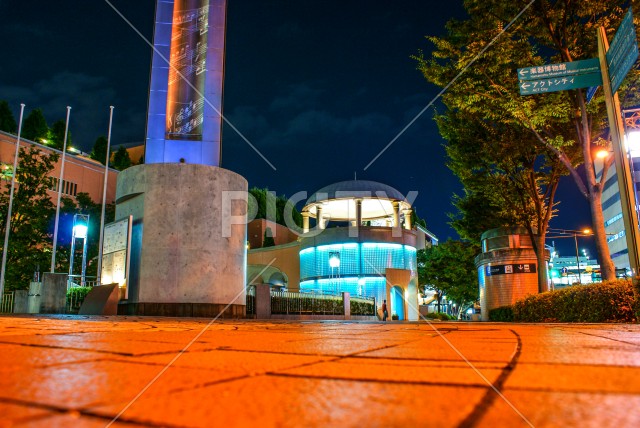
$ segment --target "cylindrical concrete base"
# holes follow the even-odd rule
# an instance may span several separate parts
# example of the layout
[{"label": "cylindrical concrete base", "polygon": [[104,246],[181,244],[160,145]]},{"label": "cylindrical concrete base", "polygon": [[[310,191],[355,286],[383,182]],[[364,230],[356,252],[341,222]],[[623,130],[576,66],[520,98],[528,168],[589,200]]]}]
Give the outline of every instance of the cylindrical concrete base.
[{"label": "cylindrical concrete base", "polygon": [[538,293],[537,259],[533,249],[511,249],[507,250],[500,250],[481,254],[476,260],[476,264],[478,271],[481,312],[481,321],[489,321],[489,310],[500,307],[510,305],[527,296]]},{"label": "cylindrical concrete base", "polygon": [[236,173],[217,167],[193,164],[149,164],[134,166],[119,174],[117,186],[116,220],[133,216],[131,266],[127,276],[128,298],[127,313],[138,313],[137,308],[143,308],[144,315],[179,315],[194,316],[193,310],[182,309],[198,307],[197,314],[215,315],[213,309],[231,305],[232,311],[225,311],[226,315],[238,316],[245,306],[246,260],[246,215],[247,181]]}]

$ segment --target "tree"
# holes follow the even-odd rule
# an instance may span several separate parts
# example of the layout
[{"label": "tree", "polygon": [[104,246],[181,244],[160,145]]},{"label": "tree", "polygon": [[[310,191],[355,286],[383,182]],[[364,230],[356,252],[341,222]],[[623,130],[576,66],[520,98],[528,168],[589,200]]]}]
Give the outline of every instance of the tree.
[{"label": "tree", "polygon": [[449,300],[455,302],[458,309],[457,317],[460,319],[460,315],[478,299],[478,277],[474,262],[474,258],[479,251],[479,247],[467,242],[449,240],[439,245],[417,251],[418,269],[418,278],[420,286],[424,289],[430,289],[438,292],[438,304],[444,294]]},{"label": "tree", "polygon": [[[517,23],[502,34],[504,23],[509,22],[519,13],[525,4],[506,0],[484,1],[467,1],[465,5],[470,19],[461,22],[452,21],[447,24],[448,34],[444,37],[428,37],[436,48],[430,59],[418,55],[419,67],[428,80],[443,87],[473,59],[478,57],[469,70],[465,71],[443,97],[448,108],[473,115],[474,120],[488,121],[508,126],[517,134],[534,138],[538,147],[552,153],[573,178],[581,192],[589,201],[592,217],[592,225],[604,279],[615,279],[615,271],[606,241],[601,203],[604,182],[594,174],[593,146],[608,145],[606,132],[601,128],[605,115],[602,95],[597,97],[587,106],[583,89],[523,97],[519,95],[516,68],[591,58],[596,54],[596,29],[603,24],[611,35],[618,25],[624,12],[619,1],[586,0],[579,2],[537,1],[519,18]],[[622,89],[625,103],[635,103],[637,97],[635,87],[639,73],[635,70]],[[496,43],[484,53],[480,52],[498,35]],[[612,158],[604,166],[602,177],[606,177]],[[577,168],[580,164],[584,164],[584,179]]]},{"label": "tree", "polygon": [[[19,184],[15,190],[13,202],[9,245],[7,255],[6,290],[24,289],[28,287],[34,271],[47,268],[50,259],[51,249],[51,242],[49,228],[55,212],[55,208],[47,192],[53,185],[53,179],[49,176],[58,158],[58,154],[54,153],[48,155],[33,146],[28,148],[21,148],[19,152],[19,164],[16,179]],[[6,228],[6,220],[11,182],[3,180],[0,185],[2,189],[0,193],[0,229],[3,233]]]},{"label": "tree", "polygon": [[104,165],[106,161],[107,157],[107,148],[108,142],[107,137],[101,136],[96,139],[93,148],[90,154],[91,159],[97,160]]},{"label": "tree", "polygon": [[[539,146],[536,140],[526,133],[516,133],[513,128],[491,120],[478,120],[471,114],[462,114],[454,110],[450,110],[437,118],[440,131],[447,141],[446,151],[450,160],[448,166],[460,179],[466,191],[466,195],[476,206],[469,204],[469,199],[456,198],[455,202],[459,208],[465,208],[463,221],[452,225],[472,227],[475,231],[465,230],[458,231],[461,235],[480,245],[480,233],[495,227],[520,225],[526,227],[533,242],[539,267],[546,264],[545,240],[548,224],[554,213],[555,193],[564,168],[551,151]],[[538,289],[545,292],[548,288],[547,269],[538,269]]]},{"label": "tree", "polygon": [[131,166],[132,164],[130,157],[128,152],[124,146],[120,146],[114,155],[112,164],[113,168],[121,171]]},{"label": "tree", "polygon": [[[249,190],[249,194],[253,196],[257,205],[255,219],[267,219],[267,200],[270,204],[275,203],[275,213],[268,215],[275,215],[274,221],[278,224],[288,226],[285,221],[285,212],[291,210],[293,220],[298,227],[302,227],[302,216],[292,203],[284,195],[276,196],[266,188],[262,189],[254,187]],[[249,204],[253,206],[253,199],[249,198]],[[252,207],[249,211],[253,211]]]},{"label": "tree", "polygon": [[[66,127],[66,122],[63,120],[58,120],[52,124],[50,131],[49,129],[48,145],[55,148],[59,150],[63,150],[64,146],[64,142]],[[67,131],[67,148],[72,146],[72,142],[71,131]]]},{"label": "tree", "polygon": [[272,231],[270,227],[267,227],[265,230],[263,240],[263,244],[262,246],[263,248],[275,246],[275,240],[274,240]]},{"label": "tree", "polygon": [[22,138],[36,142],[41,143],[48,138],[49,129],[41,109],[33,109],[24,120],[22,132]]},{"label": "tree", "polygon": [[3,131],[14,134],[17,132],[17,124],[12,112],[7,101],[3,100],[0,103],[0,130]]}]

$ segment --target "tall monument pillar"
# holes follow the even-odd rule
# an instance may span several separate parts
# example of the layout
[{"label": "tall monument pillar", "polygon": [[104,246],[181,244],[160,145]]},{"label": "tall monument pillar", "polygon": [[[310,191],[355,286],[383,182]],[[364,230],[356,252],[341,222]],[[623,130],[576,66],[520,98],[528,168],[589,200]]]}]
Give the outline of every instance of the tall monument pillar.
[{"label": "tall monument pillar", "polygon": [[239,220],[246,217],[247,181],[238,174],[220,167],[226,0],[157,0],[145,154],[145,164],[129,168],[119,174],[116,195],[116,220],[133,217],[130,271],[127,276],[127,300],[120,305],[119,313],[145,315],[242,317],[245,313],[246,253],[246,225]]},{"label": "tall monument pillar", "polygon": [[151,77],[145,151],[145,163],[160,163],[183,162],[219,166],[221,157],[222,103],[225,47],[226,0],[158,0],[157,4]]}]

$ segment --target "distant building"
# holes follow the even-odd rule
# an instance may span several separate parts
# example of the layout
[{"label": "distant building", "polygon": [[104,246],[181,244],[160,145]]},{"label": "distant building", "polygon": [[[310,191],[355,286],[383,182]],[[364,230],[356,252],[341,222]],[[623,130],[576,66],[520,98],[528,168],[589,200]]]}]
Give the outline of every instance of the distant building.
[{"label": "distant building", "polygon": [[[601,204],[602,204],[604,224],[607,235],[607,242],[612,259],[615,266],[617,276],[623,276],[625,271],[630,271],[630,267],[624,222],[622,216],[622,209],[615,163],[609,169],[605,178]],[[627,144],[636,203],[638,205],[638,191],[640,187],[640,140],[639,136],[640,120],[640,111],[636,110],[624,111],[626,129],[628,137]],[[603,168],[603,160],[597,159],[595,163],[596,178],[600,180]]]},{"label": "distant building", "polygon": [[[264,282],[280,288],[280,281],[283,277],[287,289],[304,292],[331,293],[349,292],[353,296],[375,297],[378,308],[386,299],[390,314],[397,314],[400,319],[417,319],[418,288],[416,250],[426,246],[437,245],[437,237],[422,226],[415,227],[411,222],[412,207],[400,192],[384,184],[371,181],[353,180],[333,184],[320,189],[309,198],[302,210],[303,230],[299,237],[281,226],[270,224],[277,246],[255,249],[253,241],[248,252],[248,283]],[[249,226],[249,238],[259,242],[267,224],[263,220]],[[311,220],[316,224],[311,228]]]},{"label": "distant building", "polygon": [[[104,165],[85,156],[69,153],[74,149],[69,149],[66,155],[62,190],[63,196],[74,197],[79,193],[83,192],[88,194],[94,202],[101,203],[102,199],[104,170]],[[12,168],[14,160],[17,136],[0,131],[0,166],[4,169]],[[59,159],[54,168],[49,174],[54,180],[54,187],[48,191],[54,205],[57,201],[57,184],[60,174],[62,152],[53,148],[27,140],[21,139],[20,143],[21,147],[34,146],[44,153],[59,153]],[[107,193],[107,203],[114,203],[115,197],[116,182],[118,171],[114,169],[109,169]],[[75,150],[77,154],[82,152]]]}]

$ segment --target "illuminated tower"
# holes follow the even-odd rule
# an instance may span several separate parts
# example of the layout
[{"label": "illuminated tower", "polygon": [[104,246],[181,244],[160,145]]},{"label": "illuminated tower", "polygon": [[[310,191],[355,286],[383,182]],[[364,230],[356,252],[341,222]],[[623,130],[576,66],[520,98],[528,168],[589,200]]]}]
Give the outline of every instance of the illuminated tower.
[{"label": "illuminated tower", "polygon": [[222,109],[226,12],[226,0],[158,0],[157,4],[151,77],[145,153],[145,163],[173,163],[180,162],[219,166],[221,149]]},{"label": "illuminated tower", "polygon": [[130,270],[126,274],[125,298],[118,309],[122,313],[148,315],[240,317],[245,313],[247,180],[238,174],[220,167],[222,93],[225,38],[226,0],[158,0],[157,4],[144,164],[131,167],[119,173],[116,195],[116,220],[131,219]]}]

